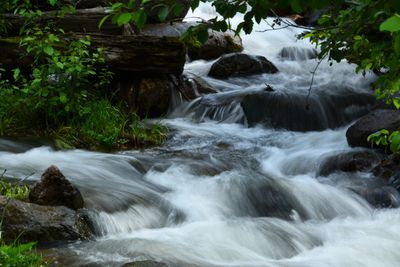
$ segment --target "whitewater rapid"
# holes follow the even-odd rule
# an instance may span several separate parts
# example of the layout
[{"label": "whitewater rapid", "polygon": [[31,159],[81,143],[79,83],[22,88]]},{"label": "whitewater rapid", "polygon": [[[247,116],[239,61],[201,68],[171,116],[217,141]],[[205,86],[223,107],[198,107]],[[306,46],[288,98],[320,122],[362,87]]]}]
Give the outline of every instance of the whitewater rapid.
[{"label": "whitewater rapid", "polygon": [[[79,150],[56,151],[49,146],[30,146],[20,141],[0,139],[0,169],[6,169],[9,176],[22,177],[34,173],[29,179],[37,180],[48,166],[55,165],[81,190],[98,236],[93,241],[70,243],[54,249],[58,254],[67,255],[59,259],[63,266],[84,266],[93,262],[103,266],[120,266],[124,263],[148,259],[164,262],[170,266],[243,266],[300,267],[349,266],[394,267],[400,264],[400,214],[398,209],[375,209],[355,192],[358,187],[376,183],[377,178],[369,173],[335,173],[321,178],[317,173],[322,163],[332,155],[358,150],[348,146],[345,135],[348,125],[323,131],[297,132],[260,126],[250,128],[244,123],[237,123],[244,118],[239,104],[220,110],[220,117],[193,119],[193,105],[186,103],[181,107],[176,107],[170,118],[163,119],[162,123],[171,129],[170,138],[163,146],[141,151],[131,151],[109,154]],[[242,90],[257,91],[267,82],[276,89],[289,93],[293,91],[307,93],[312,71],[317,63],[316,59],[299,61],[284,61],[277,55],[284,45],[313,49],[308,40],[299,40],[295,37],[302,30],[289,28],[279,31],[257,32],[269,26],[263,24],[256,27],[254,34],[242,36],[246,53],[267,56],[278,68],[280,73],[259,75],[246,78],[233,78],[223,81],[205,77],[213,62],[197,61],[186,64],[185,71],[202,77],[225,94]],[[345,62],[334,63],[332,67],[324,60],[316,74],[314,90],[323,92],[329,86],[329,94],[340,94],[343,87],[356,92],[367,92],[374,75],[361,76],[354,73],[354,66]],[[216,15],[210,5],[204,4],[192,16],[210,17]]]}]

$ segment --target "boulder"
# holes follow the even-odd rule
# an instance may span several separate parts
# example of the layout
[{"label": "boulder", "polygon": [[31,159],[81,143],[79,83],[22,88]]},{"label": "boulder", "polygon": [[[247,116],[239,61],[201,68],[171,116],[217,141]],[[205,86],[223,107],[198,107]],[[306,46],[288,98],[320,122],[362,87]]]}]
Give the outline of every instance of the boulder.
[{"label": "boulder", "polygon": [[190,74],[186,74],[181,77],[179,90],[182,94],[185,99],[188,100],[192,100],[201,96],[220,92],[219,90],[213,87],[205,80],[202,77],[195,75]]},{"label": "boulder", "polygon": [[29,197],[29,201],[36,204],[40,205],[55,206],[64,206],[76,210],[80,208],[83,208],[84,204],[83,198],[79,190],[69,182],[56,166],[51,166],[43,173],[40,181],[34,185],[30,192]]},{"label": "boulder", "polygon": [[225,54],[243,51],[243,46],[242,41],[240,37],[228,32],[220,32],[209,30],[209,37],[207,41],[199,47],[191,46],[188,47],[188,54],[191,60],[195,60],[199,59],[208,60],[215,59]]},{"label": "boulder", "polygon": [[379,165],[376,166],[373,170],[373,174],[383,179],[384,183],[394,187],[395,188],[400,191],[400,155],[398,154],[392,154],[387,157],[381,161]]},{"label": "boulder", "polygon": [[63,206],[43,206],[31,203],[26,203],[21,201],[9,199],[0,195],[0,214],[4,214],[2,225],[2,238],[7,242],[12,242],[18,239],[19,242],[33,242],[31,241],[45,242],[75,240],[83,240],[88,239],[92,236],[87,217],[82,211],[78,212]]},{"label": "boulder", "polygon": [[285,47],[280,51],[279,56],[283,59],[291,61],[300,61],[317,58],[318,53],[316,49],[312,48],[291,47]]},{"label": "boulder", "polygon": [[366,93],[357,93],[343,90],[342,92],[334,94],[328,94],[321,90],[312,93],[308,98],[305,94],[289,93],[278,91],[265,91],[248,94],[240,101],[249,126],[254,126],[260,124],[268,127],[285,129],[293,131],[317,131],[342,126],[367,113],[375,102],[374,96]]},{"label": "boulder", "polygon": [[382,129],[386,129],[390,131],[400,130],[400,110],[377,109],[371,112],[358,120],[347,130],[346,135],[348,143],[350,146],[354,147],[358,146],[371,148],[371,145],[366,141],[369,135],[378,131]]},{"label": "boulder", "polygon": [[125,264],[120,267],[168,267],[168,265],[164,263],[159,262],[150,260],[146,260],[144,261],[139,261],[128,263]]},{"label": "boulder", "polygon": [[267,73],[275,73],[279,70],[268,60],[262,56],[257,56],[240,53],[232,53],[223,56],[216,62],[212,66],[209,73],[209,76],[220,79],[225,79],[234,76],[242,76],[258,74]]},{"label": "boulder", "polygon": [[374,189],[374,190],[361,193],[361,194],[370,204],[376,208],[398,208],[400,205],[400,195],[398,191],[399,190],[397,190],[391,186],[382,186],[384,187]]},{"label": "boulder", "polygon": [[370,170],[379,164],[383,157],[384,156],[373,151],[360,151],[358,152],[347,152],[343,154],[335,155],[329,157],[322,161],[322,162],[317,173],[318,176],[326,176],[337,171],[346,172],[369,171]]},{"label": "boulder", "polygon": [[142,118],[155,118],[167,114],[171,97],[171,91],[175,89],[179,84],[179,79],[174,75],[143,75],[127,72],[121,72],[116,74],[112,86],[114,92],[118,92],[119,97],[130,111],[134,111]]}]

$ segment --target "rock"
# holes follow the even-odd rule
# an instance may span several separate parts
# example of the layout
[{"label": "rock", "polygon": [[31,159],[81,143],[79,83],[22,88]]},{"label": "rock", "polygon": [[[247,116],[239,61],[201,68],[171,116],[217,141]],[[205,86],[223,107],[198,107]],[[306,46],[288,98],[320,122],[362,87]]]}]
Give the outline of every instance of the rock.
[{"label": "rock", "polygon": [[293,61],[300,61],[317,58],[318,53],[316,49],[312,48],[291,47],[285,47],[280,51],[279,56],[283,59]]},{"label": "rock", "polygon": [[43,173],[40,181],[34,185],[30,192],[29,197],[29,201],[36,204],[40,205],[55,206],[65,206],[72,209],[76,210],[80,208],[83,208],[84,204],[83,198],[79,190],[69,182],[56,166],[51,166]]},{"label": "rock", "polygon": [[337,171],[347,172],[368,171],[370,170],[379,164],[383,157],[382,155],[377,153],[373,151],[362,151],[360,152],[348,152],[343,154],[335,155],[329,157],[324,160],[321,164],[317,173],[318,176],[326,176]]},{"label": "rock", "polygon": [[146,260],[144,261],[139,261],[135,262],[127,263],[121,266],[122,267],[168,267],[168,265],[164,263],[159,262],[150,260]]},{"label": "rock", "polygon": [[383,179],[384,183],[385,183],[392,186],[398,190],[400,191],[400,155],[398,154],[392,154],[387,157],[380,162],[380,164],[373,169],[373,174]]},{"label": "rock", "polygon": [[87,239],[91,238],[91,232],[87,218],[84,213],[75,211],[63,206],[43,206],[11,199],[7,200],[8,199],[0,195],[0,214],[4,214],[2,226],[2,238],[8,242],[12,242],[18,239],[19,242],[30,242],[34,241],[43,242],[61,241]]},{"label": "rock", "polygon": [[171,91],[175,89],[179,84],[179,79],[173,75],[139,75],[128,72],[122,72],[115,75],[114,79],[113,90],[114,91],[119,93],[119,97],[125,104],[128,109],[137,113],[142,118],[154,118],[166,115],[169,107],[171,96]]},{"label": "rock", "polygon": [[376,208],[398,208],[400,205],[400,195],[398,191],[394,188],[390,186],[382,186],[384,187],[374,189],[374,190],[362,193],[363,197],[372,205]]},{"label": "rock", "polygon": [[211,86],[209,83],[199,76],[194,75],[190,74],[186,74],[181,77],[179,90],[182,94],[186,100],[192,100],[199,97],[207,94],[211,94],[220,92],[219,90]]},{"label": "rock", "polygon": [[240,52],[243,51],[243,46],[241,38],[239,36],[235,36],[231,33],[225,33],[209,30],[209,38],[204,44],[199,47],[189,46],[188,49],[188,54],[191,60],[195,60],[200,59],[208,60],[215,59],[225,54],[236,52]]},{"label": "rock", "polygon": [[232,76],[241,76],[257,74],[266,73],[275,73],[279,70],[269,61],[265,57],[261,56],[255,56],[246,54],[238,53],[232,53],[223,56],[216,62],[212,66],[209,73],[209,76],[220,79],[224,79],[228,78]]},{"label": "rock", "polygon": [[[356,93],[349,91],[345,91],[335,94],[330,95],[321,90],[312,93],[308,99],[306,95],[294,93],[287,93],[279,91],[265,91],[248,94],[241,100],[241,106],[246,117],[249,126],[261,125],[274,128],[281,128],[293,131],[317,131],[342,126],[367,113],[375,102],[375,97],[370,94]],[[330,90],[327,87],[326,91]]]},{"label": "rock", "polygon": [[354,147],[358,146],[371,148],[371,144],[366,141],[369,135],[378,131],[382,129],[386,129],[391,132],[391,131],[400,130],[400,110],[395,110],[379,109],[371,112],[358,120],[347,130],[346,135],[349,145]]}]

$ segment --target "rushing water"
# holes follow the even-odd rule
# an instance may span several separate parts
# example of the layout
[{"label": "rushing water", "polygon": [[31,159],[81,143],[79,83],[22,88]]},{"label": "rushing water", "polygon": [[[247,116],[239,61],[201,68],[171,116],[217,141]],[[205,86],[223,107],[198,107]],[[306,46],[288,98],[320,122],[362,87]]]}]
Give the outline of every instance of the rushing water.
[{"label": "rushing water", "polygon": [[[299,41],[293,36],[300,31],[296,29],[286,29],[281,31],[259,32],[243,37],[246,52],[265,56],[276,64],[281,72],[271,75],[260,75],[247,78],[233,78],[226,81],[204,78],[224,92],[175,107],[170,119],[162,120],[171,130],[171,138],[163,147],[146,150],[107,154],[77,150],[69,151],[55,151],[48,146],[27,145],[24,141],[0,140],[0,168],[7,169],[8,174],[22,177],[34,173],[30,179],[37,179],[49,165],[54,164],[81,190],[95,224],[97,238],[93,241],[72,243],[57,250],[63,266],[82,266],[91,262],[106,266],[119,266],[123,263],[146,259],[161,261],[173,266],[339,266],[398,266],[400,262],[400,214],[398,209],[374,209],[354,191],[358,188],[372,186],[378,181],[369,173],[339,174],[323,177],[317,175],[320,164],[329,156],[354,150],[347,145],[345,134],[347,126],[315,132],[296,132],[260,126],[249,128],[241,105],[234,101],[245,92],[260,91],[266,82],[276,90],[288,93],[307,93],[315,60],[284,60],[278,57],[283,46],[312,48],[306,40]],[[317,101],[323,93],[341,95],[343,91],[366,92],[372,76],[363,77],[354,74],[354,66],[343,62],[330,67],[328,62],[323,62],[315,78],[314,88]],[[197,61],[187,64],[186,71],[202,76],[206,75],[211,62]],[[212,9],[205,4],[199,11],[203,17],[212,16]],[[224,104],[210,114],[213,103],[222,97]],[[209,104],[199,110],[199,100]],[[266,28],[265,23],[255,30]],[[345,112],[358,112],[351,108]]]}]

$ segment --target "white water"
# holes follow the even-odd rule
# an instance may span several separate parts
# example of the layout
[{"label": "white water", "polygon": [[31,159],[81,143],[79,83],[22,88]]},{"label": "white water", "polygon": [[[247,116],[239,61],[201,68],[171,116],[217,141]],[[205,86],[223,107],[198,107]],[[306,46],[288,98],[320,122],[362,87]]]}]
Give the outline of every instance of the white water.
[{"label": "white water", "polygon": [[[399,266],[400,214],[398,209],[376,210],[350,189],[376,181],[369,173],[337,174],[326,177],[317,177],[318,167],[328,156],[351,150],[348,146],[345,137],[346,126],[340,129],[303,133],[257,127],[250,128],[234,123],[220,123],[216,121],[194,122],[189,118],[175,118],[162,121],[173,130],[170,140],[162,147],[144,151],[132,151],[115,154],[106,154],[83,151],[55,151],[48,147],[29,148],[21,143],[0,140],[0,169],[7,169],[7,174],[22,177],[34,172],[32,179],[38,179],[43,171],[51,164],[57,165],[61,170],[81,191],[96,223],[99,237],[94,241],[71,244],[61,249],[68,255],[63,266],[77,266],[92,262],[96,262],[105,266],[119,266],[123,263],[146,259],[158,260],[173,266],[279,266],[315,267],[332,266]],[[281,90],[306,90],[316,61],[283,61],[276,56],[282,46],[311,47],[307,41],[299,41],[292,36],[299,30],[288,29],[243,36],[246,52],[265,55],[277,65],[281,72],[275,76],[262,75],[246,79],[235,78],[224,82],[207,78],[213,84],[230,91],[259,86],[266,82]],[[315,89],[322,90],[326,84],[339,90],[343,84],[352,90],[365,90],[373,77],[356,76],[352,65],[343,62],[328,69],[328,63],[323,63],[317,74]],[[188,64],[185,70],[204,75],[211,64],[200,61]],[[202,6],[198,15],[206,17],[205,11],[210,12],[210,6]]]}]

